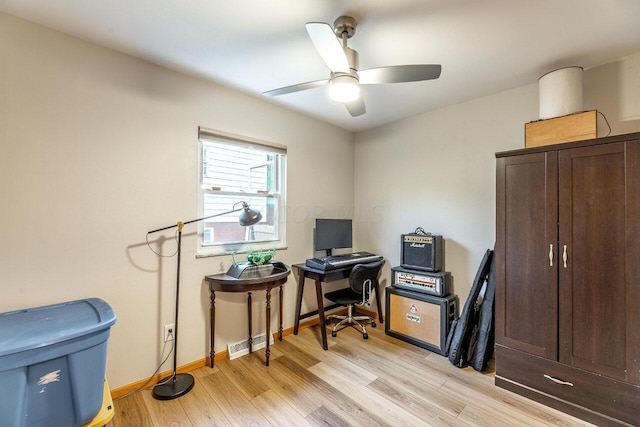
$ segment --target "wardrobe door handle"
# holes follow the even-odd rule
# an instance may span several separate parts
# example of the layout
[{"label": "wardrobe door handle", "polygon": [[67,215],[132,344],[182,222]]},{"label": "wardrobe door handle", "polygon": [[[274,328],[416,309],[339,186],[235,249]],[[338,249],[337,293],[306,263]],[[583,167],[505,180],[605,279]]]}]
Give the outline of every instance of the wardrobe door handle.
[{"label": "wardrobe door handle", "polygon": [[553,244],[550,244],[549,255],[548,253],[549,259],[549,263],[551,268],[553,265]]},{"label": "wardrobe door handle", "polygon": [[546,374],[543,375],[543,377],[548,379],[555,383],[560,385],[564,385],[573,387],[574,386],[573,383],[558,379]]},{"label": "wardrobe door handle", "polygon": [[567,252],[567,245],[563,245],[563,254],[562,256],[563,260],[564,268],[567,268],[567,257],[568,259]]}]

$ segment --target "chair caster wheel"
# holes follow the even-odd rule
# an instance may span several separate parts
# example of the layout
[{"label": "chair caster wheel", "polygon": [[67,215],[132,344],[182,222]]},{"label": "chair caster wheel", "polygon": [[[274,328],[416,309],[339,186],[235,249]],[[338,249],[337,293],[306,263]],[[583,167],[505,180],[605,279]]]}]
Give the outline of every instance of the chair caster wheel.
[{"label": "chair caster wheel", "polygon": [[363,334],[363,339],[368,339],[368,334],[366,333]]},{"label": "chair caster wheel", "polygon": [[330,319],[325,319],[325,324],[328,325],[332,322],[331,321]]},{"label": "chair caster wheel", "polygon": [[336,331],[332,331],[331,335],[333,336],[331,337],[336,337],[337,336],[337,332]]},{"label": "chair caster wheel", "polygon": [[376,323],[372,321],[371,323],[371,327],[375,327],[373,328],[377,327]]}]

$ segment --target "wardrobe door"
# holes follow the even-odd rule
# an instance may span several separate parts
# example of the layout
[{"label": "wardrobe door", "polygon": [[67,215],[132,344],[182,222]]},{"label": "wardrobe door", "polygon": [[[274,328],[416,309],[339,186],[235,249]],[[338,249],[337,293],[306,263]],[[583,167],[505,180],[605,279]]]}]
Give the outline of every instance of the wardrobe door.
[{"label": "wardrobe door", "polygon": [[[627,378],[628,351],[632,350],[638,332],[629,330],[637,313],[630,311],[632,305],[628,304],[629,290],[638,284],[629,272],[636,266],[627,266],[626,208],[627,192],[626,181],[627,167],[639,168],[637,164],[631,165],[626,163],[625,142],[564,150],[559,155],[559,240],[561,253],[560,280],[560,362],[623,381]],[[628,237],[635,239],[639,236]]]},{"label": "wardrobe door", "polygon": [[551,359],[556,360],[558,344],[557,289],[557,152],[551,152],[521,155],[497,159],[496,220],[496,339],[499,344]]}]

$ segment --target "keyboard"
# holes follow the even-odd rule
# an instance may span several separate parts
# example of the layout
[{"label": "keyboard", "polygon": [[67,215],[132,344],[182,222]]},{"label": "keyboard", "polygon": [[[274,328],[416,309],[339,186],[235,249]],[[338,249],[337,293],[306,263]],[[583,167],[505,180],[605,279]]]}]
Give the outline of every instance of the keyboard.
[{"label": "keyboard", "polygon": [[383,259],[384,257],[367,252],[356,252],[354,253],[348,254],[307,259],[305,265],[311,268],[324,271],[353,265],[361,263],[368,263],[378,261]]}]

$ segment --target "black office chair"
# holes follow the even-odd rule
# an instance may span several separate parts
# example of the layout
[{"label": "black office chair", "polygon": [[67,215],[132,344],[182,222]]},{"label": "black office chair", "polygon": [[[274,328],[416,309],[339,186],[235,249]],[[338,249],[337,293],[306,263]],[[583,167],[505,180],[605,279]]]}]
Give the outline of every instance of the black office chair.
[{"label": "black office chair", "polygon": [[370,306],[373,293],[384,260],[366,264],[358,264],[354,266],[350,274],[349,281],[350,287],[326,293],[325,298],[338,304],[346,306],[348,311],[346,316],[336,315],[330,315],[326,317],[326,323],[330,324],[332,318],[341,320],[332,328],[332,336],[336,337],[338,331],[348,326],[357,327],[361,329],[364,339],[368,339],[365,322],[369,321],[372,327],[376,327],[375,319],[371,316],[363,315],[354,316],[354,306]]}]

